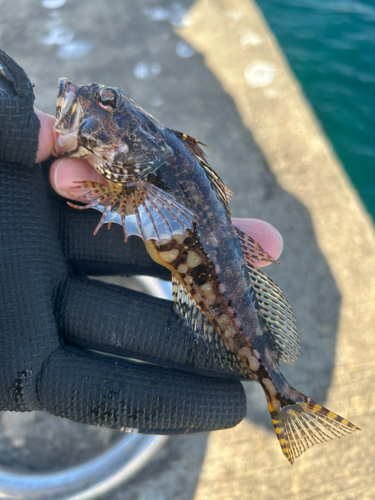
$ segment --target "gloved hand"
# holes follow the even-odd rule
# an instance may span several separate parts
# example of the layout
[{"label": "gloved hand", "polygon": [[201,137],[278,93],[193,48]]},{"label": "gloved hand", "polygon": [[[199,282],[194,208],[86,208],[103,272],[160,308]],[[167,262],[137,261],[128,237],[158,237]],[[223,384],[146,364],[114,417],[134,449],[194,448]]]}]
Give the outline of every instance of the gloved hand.
[{"label": "gloved hand", "polygon": [[[168,272],[151,261],[140,239],[132,238],[124,245],[120,226],[113,226],[109,232],[102,229],[95,238],[92,234],[98,220],[97,211],[79,212],[66,206],[65,200],[53,194],[40,164],[34,164],[38,143],[39,121],[33,110],[34,95],[30,82],[23,70],[8,56],[0,51],[0,334],[0,409],[17,411],[44,410],[76,421],[119,429],[136,428],[143,432],[163,434],[226,428],[236,425],[245,415],[246,404],[244,392],[237,373],[209,358],[201,341],[196,347],[192,338],[186,344],[169,302],[89,279],[84,275],[123,274],[148,274],[169,279]],[[123,359],[124,356],[151,362],[146,364]]]}]

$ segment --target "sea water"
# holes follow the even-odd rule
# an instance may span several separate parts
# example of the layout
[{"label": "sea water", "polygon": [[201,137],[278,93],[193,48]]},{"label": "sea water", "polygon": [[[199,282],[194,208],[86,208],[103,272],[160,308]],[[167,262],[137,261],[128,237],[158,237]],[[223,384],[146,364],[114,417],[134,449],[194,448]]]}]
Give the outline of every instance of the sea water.
[{"label": "sea water", "polygon": [[326,132],[371,215],[375,221],[375,0],[256,0],[281,46]]}]

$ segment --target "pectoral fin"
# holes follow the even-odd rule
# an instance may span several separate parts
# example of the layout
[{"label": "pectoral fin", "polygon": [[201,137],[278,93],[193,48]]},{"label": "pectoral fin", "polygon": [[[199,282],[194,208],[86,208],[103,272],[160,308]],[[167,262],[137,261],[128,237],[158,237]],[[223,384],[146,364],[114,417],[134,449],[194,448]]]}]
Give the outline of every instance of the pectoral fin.
[{"label": "pectoral fin", "polygon": [[160,243],[164,240],[170,240],[177,234],[183,234],[186,229],[192,229],[194,217],[193,212],[179,202],[169,193],[147,182],[140,180],[127,186],[117,185],[106,186],[101,184],[89,181],[83,181],[71,189],[86,189],[83,198],[90,202],[84,206],[78,206],[68,201],[69,206],[80,210],[92,208],[102,212],[102,217],[94,232],[96,235],[101,225],[115,223],[123,226],[124,240],[127,241],[128,236],[135,235],[140,237],[146,242],[151,239],[155,240]]}]

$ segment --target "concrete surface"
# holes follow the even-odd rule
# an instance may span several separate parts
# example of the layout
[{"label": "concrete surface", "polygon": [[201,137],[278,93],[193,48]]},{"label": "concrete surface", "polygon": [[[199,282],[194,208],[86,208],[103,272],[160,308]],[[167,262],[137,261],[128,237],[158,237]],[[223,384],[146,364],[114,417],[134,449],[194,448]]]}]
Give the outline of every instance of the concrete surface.
[{"label": "concrete surface", "polygon": [[373,421],[375,410],[374,381],[375,340],[373,335],[375,287],[375,235],[373,226],[315,118],[275,41],[254,3],[244,0],[153,1],[83,0],[79,2],[55,0],[13,2],[2,0],[0,17],[1,47],[19,61],[36,85],[37,107],[53,114],[57,79],[64,75],[79,83],[97,81],[123,88],[142,106],[168,126],[192,135],[210,146],[210,163],[235,194],[231,207],[234,216],[261,218],[270,222],[282,233],[285,242],[281,268],[269,269],[269,273],[284,291],[296,312],[302,344],[302,353],[296,366],[283,369],[289,381],[300,390],[361,426],[363,432],[312,448],[291,467],[282,455],[271,427],[265,400],[260,387],[247,383],[248,416],[236,429],[214,433],[172,438],[142,472],[128,484],[101,498],[117,500],[289,499],[375,499]]}]

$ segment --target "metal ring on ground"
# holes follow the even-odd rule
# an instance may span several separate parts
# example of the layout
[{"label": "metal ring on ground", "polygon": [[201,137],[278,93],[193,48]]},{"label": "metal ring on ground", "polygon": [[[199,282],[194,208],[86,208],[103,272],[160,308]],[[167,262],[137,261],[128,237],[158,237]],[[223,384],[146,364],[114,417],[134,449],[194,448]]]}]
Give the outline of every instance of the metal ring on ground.
[{"label": "metal ring on ground", "polygon": [[[129,479],[150,459],[166,440],[167,436],[157,436],[134,434],[125,434],[123,438],[104,453],[95,458],[80,465],[57,473],[29,474],[16,473],[4,467],[0,467],[0,498],[23,500],[91,500],[105,493]],[[140,276],[134,278],[145,292],[158,297],[171,299],[170,284],[153,278]]]},{"label": "metal ring on ground", "polygon": [[8,499],[29,500],[90,500],[112,489],[131,477],[142,467],[161,446],[166,438],[162,436],[152,436],[131,434],[127,435],[105,453],[90,461],[62,472],[47,474],[16,474],[0,468],[0,497]]}]

